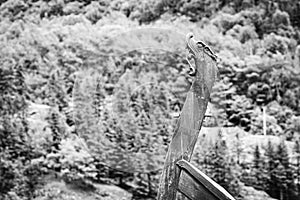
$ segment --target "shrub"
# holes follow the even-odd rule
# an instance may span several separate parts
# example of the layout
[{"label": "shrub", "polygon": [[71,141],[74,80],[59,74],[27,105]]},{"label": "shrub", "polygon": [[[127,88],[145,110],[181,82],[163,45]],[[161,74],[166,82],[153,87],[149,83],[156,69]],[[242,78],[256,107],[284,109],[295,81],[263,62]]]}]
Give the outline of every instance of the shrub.
[{"label": "shrub", "polygon": [[233,27],[233,28],[226,32],[226,34],[230,34],[232,36],[237,38],[240,42],[244,43],[249,40],[257,39],[258,37],[257,32],[256,34],[255,29],[254,27],[249,25],[243,26],[242,26],[238,24]]},{"label": "shrub", "polygon": [[233,25],[236,25],[238,21],[238,17],[237,15],[233,15],[225,13],[220,13],[217,17],[212,20],[212,23],[218,27],[223,31],[221,32],[225,32],[229,30],[235,26]]},{"label": "shrub", "polygon": [[270,52],[276,54],[278,52],[282,54],[284,54],[286,53],[288,49],[289,39],[281,36],[276,35],[276,34],[273,33],[266,36],[265,36],[263,41],[265,49]]},{"label": "shrub", "polygon": [[290,21],[289,14],[286,12],[278,10],[276,10],[276,12],[272,15],[272,19],[273,23],[277,26],[283,25],[284,26],[288,26],[290,25]]}]

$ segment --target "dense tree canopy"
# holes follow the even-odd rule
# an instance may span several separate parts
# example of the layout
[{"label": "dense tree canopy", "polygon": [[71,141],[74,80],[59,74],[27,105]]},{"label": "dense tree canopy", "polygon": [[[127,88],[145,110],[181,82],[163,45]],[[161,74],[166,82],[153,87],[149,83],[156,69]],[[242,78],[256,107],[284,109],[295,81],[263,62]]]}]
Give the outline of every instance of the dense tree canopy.
[{"label": "dense tree canopy", "polygon": [[[254,199],[261,197],[285,200],[299,199],[300,191],[299,153],[300,123],[300,78],[300,40],[299,1],[254,1],[250,0],[236,1],[214,0],[197,1],[177,0],[142,1],[106,0],[89,1],[77,0],[1,0],[0,5],[0,114],[0,198],[5,200],[48,199],[69,199],[68,195],[61,196],[53,190],[47,191],[42,188],[50,182],[48,176],[102,196],[96,192],[98,184],[114,184],[128,191],[134,199],[155,199],[160,174],[167,148],[179,113],[192,80],[188,73],[188,66],[185,60],[184,37],[186,33],[191,32],[210,46],[217,53],[220,75],[211,95],[210,104],[214,120],[213,124],[206,118],[207,126],[220,126],[214,135],[212,130],[204,137],[199,138],[199,148],[195,151],[193,159],[197,166],[224,187],[238,199],[250,200],[252,195],[246,195],[253,186]],[[251,143],[254,137],[264,139],[265,143],[256,141]],[[266,136],[262,136],[264,132],[263,119],[266,119]],[[237,134],[232,128],[238,128]]]}]

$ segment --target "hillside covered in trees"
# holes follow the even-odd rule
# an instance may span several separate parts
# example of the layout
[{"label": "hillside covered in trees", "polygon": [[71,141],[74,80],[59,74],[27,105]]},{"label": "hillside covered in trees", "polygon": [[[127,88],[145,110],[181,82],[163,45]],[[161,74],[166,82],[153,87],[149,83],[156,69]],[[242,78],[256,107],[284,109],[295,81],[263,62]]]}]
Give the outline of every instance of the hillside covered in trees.
[{"label": "hillside covered in trees", "polygon": [[218,56],[219,77],[211,94],[209,109],[211,116],[206,118],[192,160],[196,166],[230,192],[236,199],[243,200],[296,200],[300,199],[300,18],[300,1],[284,0],[232,0],[127,0],[0,0],[0,7],[0,139],[0,200],[48,200],[55,199],[68,200],[155,199],[164,158],[179,114],[192,80],[189,76],[184,37],[189,32],[193,32],[196,38],[202,40],[210,46]]}]

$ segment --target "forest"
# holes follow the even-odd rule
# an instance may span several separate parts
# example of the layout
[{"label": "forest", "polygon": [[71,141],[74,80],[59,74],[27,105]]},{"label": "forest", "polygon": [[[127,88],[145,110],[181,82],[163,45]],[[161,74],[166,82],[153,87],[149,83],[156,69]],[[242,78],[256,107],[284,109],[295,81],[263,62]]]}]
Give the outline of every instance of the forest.
[{"label": "forest", "polygon": [[218,57],[218,78],[211,93],[208,111],[191,162],[224,188],[238,200],[300,200],[300,0],[294,0],[94,0],[0,0],[0,186],[0,199],[7,200],[152,200],[156,199],[159,181],[166,153],[180,112],[193,79],[188,73],[188,64],[186,60],[185,35],[190,32],[210,46]]}]

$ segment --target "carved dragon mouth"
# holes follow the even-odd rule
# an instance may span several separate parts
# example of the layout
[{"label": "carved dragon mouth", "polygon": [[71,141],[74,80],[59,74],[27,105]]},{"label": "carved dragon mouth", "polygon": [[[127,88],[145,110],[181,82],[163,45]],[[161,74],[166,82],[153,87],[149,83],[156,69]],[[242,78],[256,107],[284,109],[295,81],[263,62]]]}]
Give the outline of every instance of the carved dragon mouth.
[{"label": "carved dragon mouth", "polygon": [[196,54],[201,52],[201,50],[202,50],[215,61],[216,61],[217,58],[215,54],[204,42],[200,41],[196,41],[194,38],[194,37],[193,33],[188,33],[186,37],[186,40],[187,48],[189,52],[189,54],[193,54],[191,55],[196,56]]},{"label": "carved dragon mouth", "polygon": [[192,38],[194,37],[193,33],[188,33],[186,37],[186,42],[187,46],[186,46],[188,51],[188,55],[187,55],[186,59],[189,65],[190,69],[189,75],[194,76],[196,75],[196,67],[191,64],[190,60],[193,59],[195,60],[195,58],[197,50],[196,45],[196,41]]},{"label": "carved dragon mouth", "polygon": [[217,61],[217,57],[216,56],[213,52],[204,42],[195,40],[194,37],[193,33],[188,33],[186,37],[186,46],[189,52],[186,58],[187,61],[190,67],[190,75],[195,75],[196,73],[196,66],[193,66],[190,61],[192,58],[196,62],[197,59],[201,59],[205,58],[200,54],[203,53],[203,52],[212,59],[212,60]]},{"label": "carved dragon mouth", "polygon": [[188,33],[186,37],[186,40],[187,48],[190,54],[194,55],[195,57],[196,52],[195,52],[196,50],[196,46],[195,48],[196,40],[195,42],[193,33]]}]

